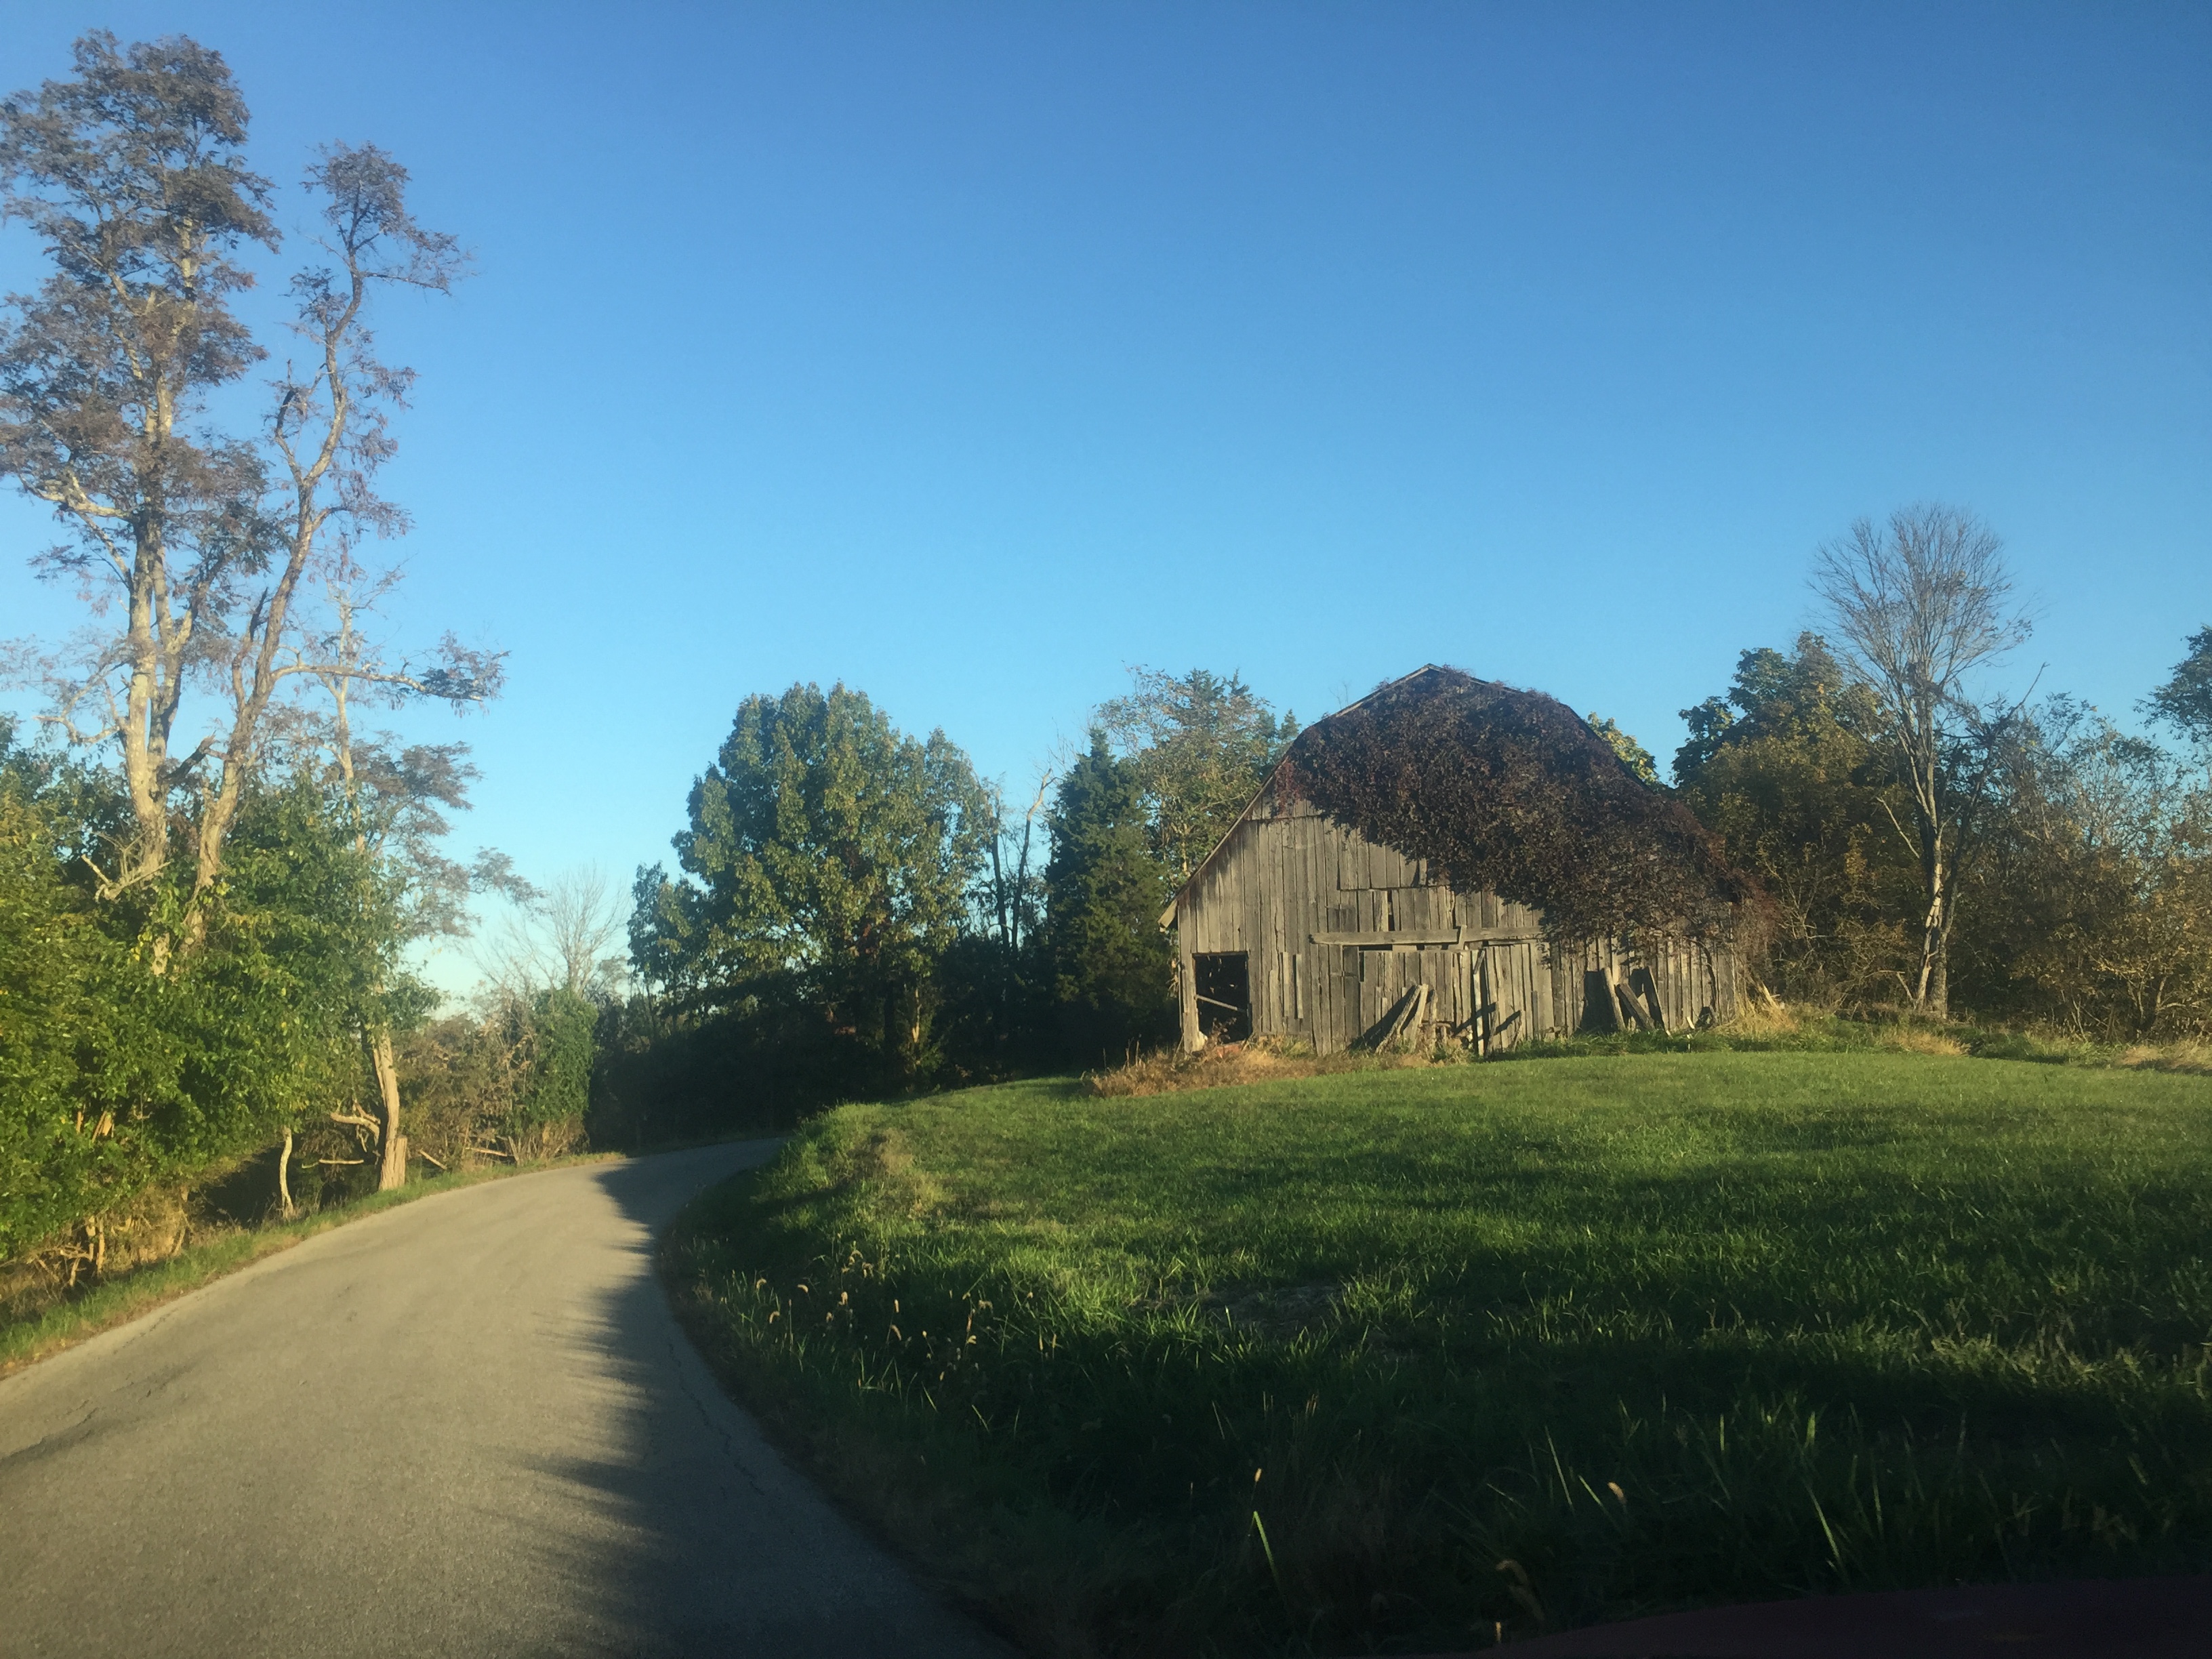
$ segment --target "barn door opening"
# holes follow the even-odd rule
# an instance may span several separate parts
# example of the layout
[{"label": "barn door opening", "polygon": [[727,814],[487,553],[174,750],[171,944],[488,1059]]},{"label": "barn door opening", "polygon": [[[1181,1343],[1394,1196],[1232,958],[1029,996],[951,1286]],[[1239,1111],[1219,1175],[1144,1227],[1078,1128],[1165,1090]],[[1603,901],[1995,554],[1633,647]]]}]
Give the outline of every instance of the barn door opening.
[{"label": "barn door opening", "polygon": [[1232,1042],[1248,1040],[1253,1029],[1248,952],[1195,953],[1192,958],[1200,1026],[1210,1041]]},{"label": "barn door opening", "polygon": [[1601,970],[1586,969],[1583,974],[1583,1011],[1578,1030],[1584,1033],[1620,1031],[1626,1028],[1608,975]]}]

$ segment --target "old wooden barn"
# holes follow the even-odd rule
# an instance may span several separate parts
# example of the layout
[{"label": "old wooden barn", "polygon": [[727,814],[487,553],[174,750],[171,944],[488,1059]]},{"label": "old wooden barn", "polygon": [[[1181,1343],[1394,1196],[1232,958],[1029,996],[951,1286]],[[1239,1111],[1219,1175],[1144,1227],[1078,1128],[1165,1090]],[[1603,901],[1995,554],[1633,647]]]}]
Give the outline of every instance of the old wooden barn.
[{"label": "old wooden barn", "polygon": [[[1435,878],[1426,862],[1373,841],[1315,805],[1286,775],[1286,757],[1221,842],[1193,872],[1161,917],[1177,939],[1182,1045],[1188,1048],[1255,1036],[1305,1042],[1322,1054],[1401,1037],[1466,1043],[1486,1054],[1534,1037],[1638,1026],[1679,1030],[1733,1014],[1739,972],[1733,946],[1659,933],[1567,945],[1547,938],[1541,913],[1477,887],[1457,889]],[[1467,675],[1431,666],[1379,690],[1419,696],[1427,676],[1475,684]],[[1363,706],[1357,703],[1310,728],[1309,736]]]}]

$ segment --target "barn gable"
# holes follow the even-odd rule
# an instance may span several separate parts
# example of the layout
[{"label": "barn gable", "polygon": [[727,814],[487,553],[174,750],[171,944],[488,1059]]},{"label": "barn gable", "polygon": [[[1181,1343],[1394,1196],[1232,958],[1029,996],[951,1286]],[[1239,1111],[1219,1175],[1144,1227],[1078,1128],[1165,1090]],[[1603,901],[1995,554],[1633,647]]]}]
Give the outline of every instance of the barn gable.
[{"label": "barn gable", "polygon": [[[1257,1035],[1308,1042],[1324,1054],[1398,1034],[1468,1044],[1486,1054],[1534,1037],[1639,1023],[1677,1030],[1735,1012],[1733,953],[1672,937],[1566,946],[1547,939],[1541,913],[1486,890],[1461,890],[1443,883],[1425,863],[1373,841],[1305,800],[1279,766],[1227,835],[1193,872],[1161,919],[1176,928],[1183,1046]],[[1450,671],[1425,669],[1387,690]]]}]

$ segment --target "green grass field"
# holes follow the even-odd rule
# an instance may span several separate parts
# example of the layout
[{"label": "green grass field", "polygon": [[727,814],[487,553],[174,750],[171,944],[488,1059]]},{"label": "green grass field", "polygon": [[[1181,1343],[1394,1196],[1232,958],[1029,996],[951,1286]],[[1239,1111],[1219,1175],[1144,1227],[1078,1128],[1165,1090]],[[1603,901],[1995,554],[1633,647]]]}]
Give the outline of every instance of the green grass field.
[{"label": "green grass field", "polygon": [[811,1124],[771,1169],[702,1200],[670,1240],[665,1262],[692,1327],[724,1371],[814,1468],[944,1583],[1039,1652],[1428,1652],[1675,1606],[1833,1590],[2212,1568],[2212,1083],[2193,1077],[1894,1054],[1630,1054],[1340,1076],[1126,1100],[1051,1081],[835,1112]]}]

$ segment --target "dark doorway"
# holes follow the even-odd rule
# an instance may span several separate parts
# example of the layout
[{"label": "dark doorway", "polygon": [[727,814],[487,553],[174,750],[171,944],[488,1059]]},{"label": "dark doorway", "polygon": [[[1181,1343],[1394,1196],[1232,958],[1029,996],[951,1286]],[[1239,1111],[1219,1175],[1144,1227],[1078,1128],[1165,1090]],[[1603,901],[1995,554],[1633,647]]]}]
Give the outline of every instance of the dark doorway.
[{"label": "dark doorway", "polygon": [[1578,1029],[1583,1032],[1611,1032],[1624,1030],[1625,1024],[1610,981],[1604,972],[1587,969],[1584,974],[1584,992],[1583,1014]]},{"label": "dark doorway", "polygon": [[1193,957],[1194,984],[1198,1006],[1198,1024],[1210,1041],[1233,1042],[1246,1040],[1253,1034],[1248,953],[1198,953]]}]

